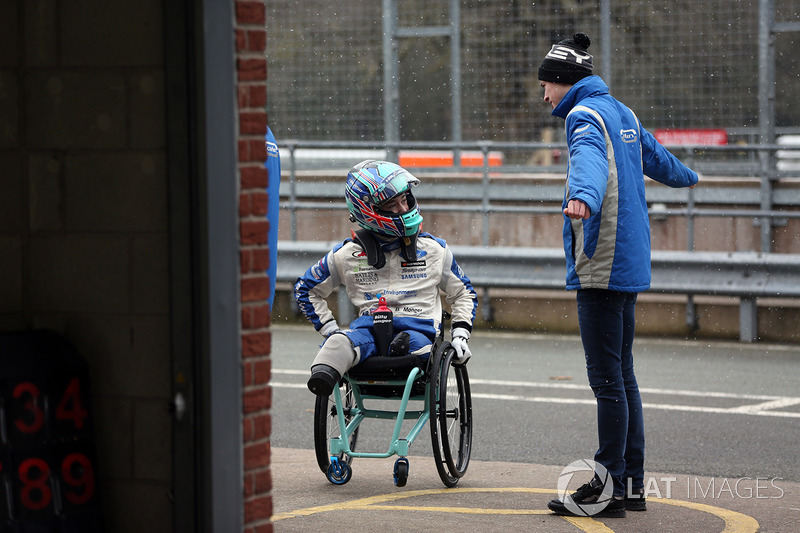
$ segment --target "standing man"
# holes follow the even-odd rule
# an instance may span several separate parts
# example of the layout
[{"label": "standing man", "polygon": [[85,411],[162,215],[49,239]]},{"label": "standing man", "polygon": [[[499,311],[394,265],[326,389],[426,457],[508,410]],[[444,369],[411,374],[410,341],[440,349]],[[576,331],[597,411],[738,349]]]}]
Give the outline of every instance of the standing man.
[{"label": "standing man", "polygon": [[598,446],[594,462],[605,468],[613,482],[613,497],[604,507],[598,502],[605,486],[596,473],[592,480],[563,501],[554,499],[547,506],[557,514],[576,515],[581,507],[602,508],[598,516],[624,517],[627,510],[642,511],[646,509],[643,486],[645,445],[641,399],[633,367],[633,344],[637,293],[649,289],[651,279],[649,219],[645,195],[644,175],[671,187],[694,187],[699,177],[665,149],[643,127],[633,112],[609,94],[609,89],[600,77],[592,75],[592,57],[587,51],[591,41],[585,33],[577,34],[552,46],[538,70],[544,101],[552,107],[552,115],[566,119],[569,164],[563,207],[564,218],[563,239],[567,266],[566,289],[577,291],[578,317],[589,382],[597,401]]}]

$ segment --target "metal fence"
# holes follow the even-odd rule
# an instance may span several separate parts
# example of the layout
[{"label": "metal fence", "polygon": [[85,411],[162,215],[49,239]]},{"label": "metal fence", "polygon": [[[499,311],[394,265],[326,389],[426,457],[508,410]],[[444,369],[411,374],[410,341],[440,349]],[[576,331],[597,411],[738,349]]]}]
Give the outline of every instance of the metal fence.
[{"label": "metal fence", "polygon": [[[282,207],[291,217],[292,240],[296,240],[296,216],[304,210],[344,209],[340,191],[347,168],[367,155],[398,161],[401,150],[442,149],[454,155],[455,165],[443,173],[472,176],[469,186],[425,185],[425,212],[467,210],[482,219],[482,232],[480,253],[495,254],[500,248],[489,238],[492,216],[501,213],[558,214],[563,186],[496,186],[495,177],[553,172],[563,176],[563,121],[553,118],[543,103],[536,70],[551,44],[582,30],[591,36],[596,71],[611,88],[612,94],[633,108],[647,129],[722,130],[725,146],[705,146],[702,140],[671,150],[697,171],[742,182],[719,188],[675,191],[662,187],[650,197],[651,217],[686,217],[688,254],[666,258],[666,267],[684,268],[701,259],[719,283],[730,284],[737,275],[751,283],[761,267],[735,257],[732,273],[714,267],[728,258],[723,254],[700,258],[694,251],[695,221],[710,217],[750,218],[761,234],[754,252],[771,252],[777,226],[798,221],[799,189],[783,185],[797,174],[796,162],[780,167],[780,151],[800,160],[777,141],[800,131],[800,108],[795,101],[800,89],[800,72],[793,37],[800,29],[800,0],[626,0],[509,2],[505,0],[307,0],[300,2],[273,0],[267,3],[268,114],[270,126],[280,143],[283,168],[288,177],[281,184]],[[753,284],[742,286],[741,331],[743,340],[755,339],[757,320]],[[694,322],[693,293],[718,293],[699,273],[693,278],[700,290],[680,286],[676,291],[688,294],[687,323]],[[458,155],[467,151],[478,151],[482,163],[458,166]],[[776,259],[789,261],[788,272],[796,272],[800,254]],[[489,167],[492,152],[502,154],[502,167]],[[769,253],[757,257],[758,264],[774,260]],[[780,287],[768,295],[793,296]],[[542,249],[516,251],[538,257]],[[496,284],[499,272],[493,271],[485,278]],[[298,179],[298,173],[306,171],[311,180]],[[435,173],[437,169],[414,170]]]},{"label": "metal fence", "polygon": [[634,109],[647,128],[724,128],[731,142],[750,141],[769,113],[769,126],[800,127],[800,110],[793,96],[800,92],[800,71],[793,37],[798,29],[800,0],[629,0],[509,2],[505,0],[306,0],[302,2],[271,0],[267,5],[268,110],[271,128],[279,139],[327,140],[522,141],[558,141],[563,128],[542,105],[536,71],[550,44],[581,30],[592,36],[596,70],[610,86],[613,94]]}]

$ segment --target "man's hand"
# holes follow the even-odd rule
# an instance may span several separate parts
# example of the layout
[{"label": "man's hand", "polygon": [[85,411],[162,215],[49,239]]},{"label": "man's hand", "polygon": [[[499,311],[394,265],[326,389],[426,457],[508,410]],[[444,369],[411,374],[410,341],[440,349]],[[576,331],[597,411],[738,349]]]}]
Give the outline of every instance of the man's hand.
[{"label": "man's hand", "polygon": [[572,219],[588,219],[591,214],[590,210],[587,205],[583,202],[579,200],[570,200],[567,205],[563,212],[566,216]]},{"label": "man's hand", "polygon": [[327,322],[320,328],[319,332],[322,336],[326,338],[340,329],[335,319]]},{"label": "man's hand", "polygon": [[470,332],[464,328],[456,328],[452,330],[451,338],[452,336],[451,344],[456,352],[456,361],[461,364],[467,363],[471,356],[471,352],[468,345],[468,341],[470,337]]},{"label": "man's hand", "polygon": [[699,181],[703,179],[703,175],[698,172],[697,171],[698,181],[698,182],[690,186],[687,188],[694,189],[697,184],[699,184]]}]

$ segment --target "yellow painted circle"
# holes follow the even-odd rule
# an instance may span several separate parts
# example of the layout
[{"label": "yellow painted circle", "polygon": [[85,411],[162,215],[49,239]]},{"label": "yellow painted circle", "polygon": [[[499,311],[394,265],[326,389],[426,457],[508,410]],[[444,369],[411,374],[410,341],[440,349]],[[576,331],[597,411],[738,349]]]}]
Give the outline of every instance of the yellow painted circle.
[{"label": "yellow painted circle", "polygon": [[[551,514],[550,510],[500,509],[490,509],[455,507],[407,506],[390,504],[390,502],[421,496],[461,493],[502,493],[506,492],[551,494],[555,492],[549,489],[525,488],[452,488],[448,489],[436,489],[418,490],[380,495],[334,504],[319,506],[276,514],[271,517],[273,521],[313,515],[318,513],[345,510],[407,510],[450,513],[494,515],[534,515]],[[726,522],[722,533],[754,533],[758,531],[759,525],[755,518],[730,510],[694,502],[652,497],[647,500],[663,504],[683,507],[711,514]],[[614,531],[591,517],[567,517],[562,517],[586,533],[610,533]]]}]

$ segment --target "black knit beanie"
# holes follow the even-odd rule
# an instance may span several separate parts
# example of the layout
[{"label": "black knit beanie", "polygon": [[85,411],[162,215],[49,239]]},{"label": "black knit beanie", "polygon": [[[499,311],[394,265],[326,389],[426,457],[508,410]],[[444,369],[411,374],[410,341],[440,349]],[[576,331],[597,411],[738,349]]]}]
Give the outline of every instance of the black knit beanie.
[{"label": "black knit beanie", "polygon": [[586,52],[591,43],[590,37],[583,33],[575,33],[571,39],[565,39],[554,45],[545,57],[538,71],[538,80],[571,85],[592,74],[593,64],[591,55]]}]

